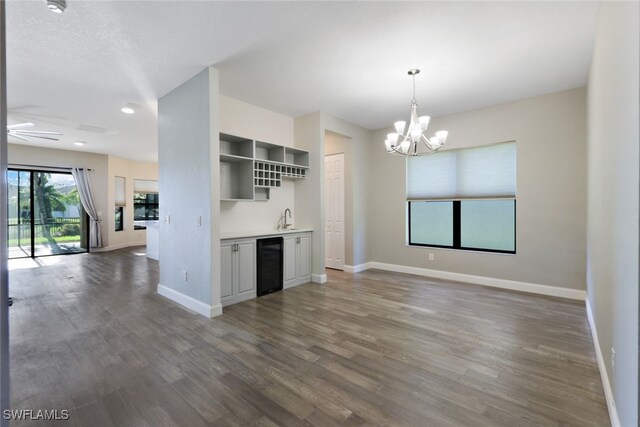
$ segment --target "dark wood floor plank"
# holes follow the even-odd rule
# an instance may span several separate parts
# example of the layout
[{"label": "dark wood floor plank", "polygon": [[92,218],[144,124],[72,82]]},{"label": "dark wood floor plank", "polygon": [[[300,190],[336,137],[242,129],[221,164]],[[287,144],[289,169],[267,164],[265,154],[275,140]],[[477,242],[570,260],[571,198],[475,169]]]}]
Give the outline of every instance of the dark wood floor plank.
[{"label": "dark wood floor plank", "polygon": [[13,404],[16,409],[69,409],[73,420],[67,425],[90,426],[293,426],[297,425],[330,426],[604,426],[610,423],[583,303],[573,301],[375,270],[354,274],[330,271],[327,285],[308,284],[224,308],[224,314],[212,320],[190,313],[157,294],[158,262],[137,255],[144,247],[42,260],[37,268],[11,269],[10,287],[15,303],[10,312]]}]

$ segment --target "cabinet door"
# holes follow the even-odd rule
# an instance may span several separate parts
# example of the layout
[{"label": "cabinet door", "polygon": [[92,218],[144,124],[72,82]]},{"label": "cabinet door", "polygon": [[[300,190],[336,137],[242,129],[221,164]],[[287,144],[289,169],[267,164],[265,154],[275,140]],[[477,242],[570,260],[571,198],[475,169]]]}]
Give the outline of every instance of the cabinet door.
[{"label": "cabinet door", "polygon": [[284,270],[283,279],[285,283],[289,281],[295,280],[297,276],[297,259],[297,253],[296,255],[297,250],[296,237],[290,236],[284,238]]},{"label": "cabinet door", "polygon": [[299,236],[298,251],[297,268],[297,277],[300,278],[311,275],[311,267],[312,263],[311,256],[311,234]]},{"label": "cabinet door", "polygon": [[245,243],[238,243],[237,262],[238,260],[238,295],[245,294],[251,292],[255,293],[256,289],[255,282],[256,282],[255,275],[255,262],[256,250],[254,242],[247,242]]},{"label": "cabinet door", "polygon": [[234,254],[233,249],[233,244],[223,244],[221,247],[221,294],[220,296],[222,301],[231,298],[233,295],[233,273],[234,267],[233,258]]}]

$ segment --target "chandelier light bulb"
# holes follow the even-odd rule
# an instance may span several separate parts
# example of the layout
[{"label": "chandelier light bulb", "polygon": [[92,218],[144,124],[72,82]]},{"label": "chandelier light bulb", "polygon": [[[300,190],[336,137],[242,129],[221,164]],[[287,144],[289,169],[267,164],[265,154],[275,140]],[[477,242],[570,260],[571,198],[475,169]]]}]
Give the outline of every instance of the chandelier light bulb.
[{"label": "chandelier light bulb", "polygon": [[440,147],[444,144],[444,140],[440,137],[438,136],[434,136],[429,140],[429,144],[434,150],[439,148]]},{"label": "chandelier light bulb", "polygon": [[407,154],[408,153],[411,146],[411,141],[407,138],[405,138],[402,142],[399,147],[399,149],[403,154]]},{"label": "chandelier light bulb", "polygon": [[54,13],[60,14],[64,12],[66,8],[66,0],[46,0],[46,3],[49,10]]},{"label": "chandelier light bulb", "polygon": [[411,129],[410,136],[411,142],[415,143],[419,142],[420,138],[422,135],[422,131],[420,127],[419,122],[418,124],[414,124]]},{"label": "chandelier light bulb", "polygon": [[405,129],[406,123],[405,121],[398,121],[394,123],[394,125],[395,129],[398,134],[403,134]]},{"label": "chandelier light bulb", "polygon": [[434,134],[442,140],[445,141],[448,135],[448,131],[442,130],[440,131],[438,131]]},{"label": "chandelier light bulb", "polygon": [[430,116],[422,116],[418,118],[421,128],[423,132],[427,130],[430,120]]}]

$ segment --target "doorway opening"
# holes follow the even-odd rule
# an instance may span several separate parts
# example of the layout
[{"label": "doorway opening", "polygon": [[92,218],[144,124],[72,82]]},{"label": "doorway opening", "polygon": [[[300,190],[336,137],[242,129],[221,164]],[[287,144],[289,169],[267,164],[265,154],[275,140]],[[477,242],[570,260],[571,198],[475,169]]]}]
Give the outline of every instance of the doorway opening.
[{"label": "doorway opening", "polygon": [[17,258],[84,253],[89,251],[89,219],[81,204],[76,184],[70,172],[9,168],[7,174],[7,205],[8,219],[7,224],[8,258]]},{"label": "doorway opening", "polygon": [[325,186],[324,190],[325,222],[325,267],[333,269],[344,270],[345,260],[345,157],[344,153],[325,155]]}]

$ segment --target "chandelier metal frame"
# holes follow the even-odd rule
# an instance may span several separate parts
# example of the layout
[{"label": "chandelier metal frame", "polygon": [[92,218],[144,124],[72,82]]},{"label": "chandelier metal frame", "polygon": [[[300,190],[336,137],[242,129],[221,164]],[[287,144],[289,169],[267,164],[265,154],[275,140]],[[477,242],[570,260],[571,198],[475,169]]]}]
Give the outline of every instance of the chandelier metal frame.
[{"label": "chandelier metal frame", "polygon": [[[405,121],[398,121],[394,123],[395,132],[387,134],[385,145],[388,153],[393,155],[406,157],[415,156],[422,156],[434,153],[444,145],[448,136],[448,132],[444,130],[437,131],[430,139],[425,136],[429,124],[430,116],[424,116],[418,117],[417,110],[418,105],[415,92],[415,76],[420,73],[420,69],[412,69],[407,72],[413,78],[413,97],[411,101],[411,112],[409,125],[407,128]],[[427,151],[422,150],[418,150],[423,144]]]}]

